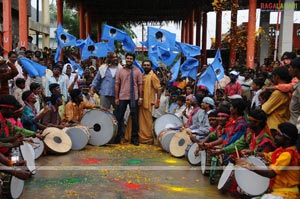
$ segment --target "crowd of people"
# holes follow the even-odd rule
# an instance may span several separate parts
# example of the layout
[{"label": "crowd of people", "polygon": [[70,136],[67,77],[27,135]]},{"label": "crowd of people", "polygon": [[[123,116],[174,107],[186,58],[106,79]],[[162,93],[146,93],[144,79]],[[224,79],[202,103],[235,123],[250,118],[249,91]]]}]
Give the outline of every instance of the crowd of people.
[{"label": "crowd of people", "polygon": [[[221,157],[220,162],[224,165],[231,161],[261,175],[272,179],[269,195],[292,199],[299,198],[299,191],[300,173],[299,169],[284,169],[289,166],[296,167],[300,164],[299,148],[300,108],[300,89],[299,85],[300,71],[300,57],[292,52],[284,53],[278,66],[272,68],[263,66],[256,71],[241,67],[228,69],[224,78],[216,83],[214,94],[209,93],[206,85],[197,85],[195,80],[180,76],[173,82],[168,81],[171,75],[164,69],[153,70],[151,60],[143,60],[142,65],[144,73],[134,65],[135,53],[125,53],[125,65],[121,62],[117,54],[113,52],[108,53],[106,58],[101,62],[97,59],[89,59],[83,62],[74,56],[70,56],[84,69],[81,76],[73,65],[67,61],[61,61],[54,63],[54,57],[45,47],[44,52],[26,50],[19,54],[14,51],[8,52],[8,60],[0,58],[0,121],[1,128],[0,149],[0,162],[8,167],[2,171],[23,179],[28,179],[32,173],[22,170],[10,170],[12,165],[24,165],[25,161],[13,162],[10,158],[11,149],[19,146],[25,137],[36,136],[42,139],[41,131],[49,127],[62,128],[78,125],[88,109],[98,108],[113,113],[118,123],[118,131],[116,137],[110,142],[116,144],[123,144],[129,142],[137,147],[141,144],[154,144],[156,138],[153,132],[153,125],[156,119],[166,114],[175,114],[184,124],[179,131],[189,134],[192,141],[198,145],[199,150],[207,150],[210,155]],[[18,61],[19,56],[24,56],[47,67],[45,77],[30,77],[27,71]],[[257,155],[265,158],[270,165],[263,170],[240,160],[240,156]],[[227,191],[233,196],[239,198],[244,194],[239,192],[237,183],[233,183]]]}]

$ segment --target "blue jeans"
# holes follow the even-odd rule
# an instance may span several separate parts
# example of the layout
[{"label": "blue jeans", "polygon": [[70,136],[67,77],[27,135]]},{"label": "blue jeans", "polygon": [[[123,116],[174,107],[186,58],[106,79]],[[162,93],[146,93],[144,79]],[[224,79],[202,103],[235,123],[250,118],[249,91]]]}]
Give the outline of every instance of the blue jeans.
[{"label": "blue jeans", "polygon": [[[123,138],[124,136],[124,127],[123,129],[124,121],[124,115],[126,111],[127,106],[129,103],[129,107],[130,105],[130,100],[120,100],[119,103],[120,104],[116,106],[116,118],[118,122],[118,130],[117,135],[115,141],[115,143],[119,143],[122,137]],[[132,132],[131,141],[138,141],[138,128],[139,130],[138,123],[138,102],[139,101],[135,100],[135,108],[130,107],[130,111],[130,112],[132,119]]]}]

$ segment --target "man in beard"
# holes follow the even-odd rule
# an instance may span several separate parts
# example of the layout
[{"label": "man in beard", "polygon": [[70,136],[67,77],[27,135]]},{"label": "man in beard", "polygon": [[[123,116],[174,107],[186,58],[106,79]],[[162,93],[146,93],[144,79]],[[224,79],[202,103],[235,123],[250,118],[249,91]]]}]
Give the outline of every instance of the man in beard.
[{"label": "man in beard", "polygon": [[153,131],[152,118],[152,112],[153,104],[156,109],[158,108],[160,103],[161,89],[160,81],[156,74],[152,71],[152,62],[149,60],[145,60],[142,64],[143,70],[144,68],[145,73],[143,76],[143,100],[142,104],[139,108],[139,138],[141,143],[146,144],[153,144],[154,139],[152,131]]},{"label": "man in beard", "polygon": [[124,140],[124,132],[122,126],[124,122],[124,115],[128,104],[129,104],[131,116],[132,116],[132,130],[131,143],[136,146],[140,145],[139,144],[138,135],[138,106],[142,104],[143,100],[143,75],[139,69],[135,66],[133,64],[135,58],[135,54],[131,53],[127,53],[125,56],[126,64],[124,68],[119,68],[116,76],[115,89],[115,95],[116,113],[118,124],[118,130],[116,138],[114,143],[120,143],[122,138]]}]

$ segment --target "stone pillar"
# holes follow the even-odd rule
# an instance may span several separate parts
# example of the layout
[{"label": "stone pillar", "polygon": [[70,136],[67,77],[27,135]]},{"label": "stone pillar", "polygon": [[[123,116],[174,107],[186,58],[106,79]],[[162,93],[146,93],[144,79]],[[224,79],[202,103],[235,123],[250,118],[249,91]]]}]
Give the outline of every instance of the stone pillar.
[{"label": "stone pillar", "polygon": [[6,58],[8,54],[8,52],[12,50],[12,15],[11,4],[11,0],[4,0],[2,1],[3,11],[3,54]]},{"label": "stone pillar", "polygon": [[[42,3],[42,10],[43,22],[42,22],[44,25],[49,26],[50,22],[49,7],[49,0],[43,0]],[[43,34],[42,37],[42,43],[43,47],[50,47],[50,35],[48,34]]]},{"label": "stone pillar", "polygon": [[264,62],[264,59],[269,57],[270,51],[269,31],[269,26],[270,12],[268,11],[266,12],[261,12],[260,17],[260,26],[265,34],[266,35],[260,35],[260,40],[259,45],[260,43],[259,50],[259,62],[261,66]]},{"label": "stone pillar", "polygon": [[280,58],[282,54],[286,51],[292,51],[293,41],[293,29],[294,13],[294,9],[291,8],[291,6],[285,6],[287,5],[291,5],[295,3],[295,1],[293,0],[285,0],[283,13],[282,11],[281,14],[281,20],[280,27],[279,42],[278,57]]},{"label": "stone pillar", "polygon": [[222,11],[220,10],[218,10],[216,14],[216,34],[215,49],[218,49],[218,47],[221,51],[221,44],[222,28]]},{"label": "stone pillar", "polygon": [[201,43],[201,30],[202,16],[202,12],[200,8],[199,8],[197,13],[196,11],[196,18],[195,16],[196,20],[196,46],[200,46],[201,45],[200,41]]},{"label": "stone pillar", "polygon": [[193,45],[194,41],[194,16],[195,10],[193,9],[192,8],[191,13],[189,17],[190,18],[189,23],[190,21],[189,26],[189,43]]},{"label": "stone pillar", "polygon": [[201,66],[206,65],[207,63],[207,50],[206,52],[207,44],[207,12],[204,12],[203,15],[203,20],[202,24],[203,26],[202,41],[201,60]]},{"label": "stone pillar", "polygon": [[101,30],[102,26],[101,28],[102,23],[101,20],[98,20],[97,27],[97,42],[100,42],[101,41],[102,29]]},{"label": "stone pillar", "polygon": [[185,43],[185,22],[183,19],[181,22],[181,42],[184,43]]},{"label": "stone pillar", "polygon": [[185,25],[185,43],[189,43],[190,41],[189,42],[189,37],[190,27],[189,29],[190,23],[190,18],[188,15]]},{"label": "stone pillar", "polygon": [[86,38],[87,38],[90,32],[91,21],[90,20],[90,13],[88,9],[86,9],[85,16],[85,30]]},{"label": "stone pillar", "polygon": [[80,39],[84,39],[84,11],[83,2],[82,0],[80,1],[79,10],[79,35]]},{"label": "stone pillar", "polygon": [[249,68],[254,69],[254,65],[255,47],[255,38],[256,20],[256,0],[252,0],[250,1],[249,2],[249,14],[248,23],[247,42],[247,48],[246,63],[246,67]]},{"label": "stone pillar", "polygon": [[28,23],[27,6],[27,0],[19,0],[19,46],[17,47],[26,47],[24,48],[28,49]]},{"label": "stone pillar", "polygon": [[236,64],[236,45],[237,37],[236,39],[237,25],[237,16],[238,0],[233,0],[232,3],[233,3],[231,11],[231,24],[230,41],[230,54],[229,67],[234,67]]},{"label": "stone pillar", "polygon": [[56,0],[57,12],[57,25],[61,24],[62,26],[63,24],[63,0]]}]

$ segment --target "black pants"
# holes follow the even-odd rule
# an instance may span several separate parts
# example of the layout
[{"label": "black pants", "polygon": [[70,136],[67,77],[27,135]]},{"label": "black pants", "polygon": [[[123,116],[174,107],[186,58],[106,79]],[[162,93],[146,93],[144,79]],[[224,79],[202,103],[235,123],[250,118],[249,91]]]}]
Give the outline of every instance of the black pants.
[{"label": "black pants", "polygon": [[[118,130],[117,135],[115,141],[115,143],[119,143],[122,137],[123,138],[124,136],[124,132],[123,128],[124,122],[124,115],[126,111],[128,103],[130,105],[130,100],[120,100],[119,103],[120,104],[116,106],[116,118],[118,122]],[[138,102],[136,99],[135,104],[135,108],[130,107],[130,108],[130,112],[132,119],[132,130],[131,141],[138,141],[138,129],[139,131],[138,122]]]}]

